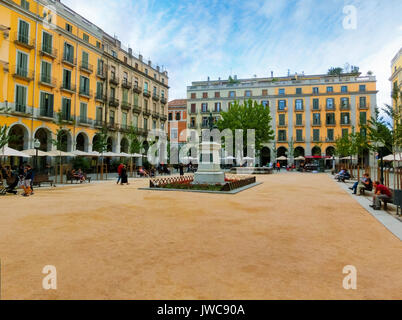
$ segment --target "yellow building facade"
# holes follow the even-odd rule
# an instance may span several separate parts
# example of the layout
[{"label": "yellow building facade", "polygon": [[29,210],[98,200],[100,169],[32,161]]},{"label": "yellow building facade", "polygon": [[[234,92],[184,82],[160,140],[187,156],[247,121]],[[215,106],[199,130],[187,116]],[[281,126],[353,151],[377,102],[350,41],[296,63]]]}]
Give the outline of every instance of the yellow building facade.
[{"label": "yellow building facade", "polygon": [[[402,48],[401,48],[392,60],[391,65],[391,76],[389,80],[391,81],[391,92],[395,87],[396,86],[401,92],[402,88]],[[395,109],[395,102],[393,99],[392,104],[393,102],[393,106]],[[401,99],[398,103],[402,103]]]},{"label": "yellow building facade", "polygon": [[[58,1],[10,0],[0,0],[0,124],[10,126],[10,134],[18,137],[17,141],[10,142],[9,146],[20,150],[33,148],[35,138],[41,142],[40,150],[47,151],[56,149],[52,142],[60,125],[65,129],[65,151],[81,150],[89,152],[93,150],[94,135],[103,127],[109,128],[110,150],[120,152],[122,142],[129,126],[134,123],[134,89],[119,82],[114,85],[121,91],[124,86],[130,92],[130,105],[116,104],[116,116],[110,126],[110,90],[111,60],[117,66],[127,65],[130,70],[136,65],[140,71],[148,63],[131,59],[131,67],[122,54],[123,50],[118,50],[119,54],[111,58],[112,52],[107,41],[110,37],[104,31]],[[143,86],[144,78],[150,78],[149,83],[157,82],[158,106],[158,127],[167,117],[167,111],[162,111],[168,96],[168,79],[166,71],[162,72],[156,67],[148,65],[149,75],[139,73],[139,86]],[[127,117],[122,119],[122,109],[127,111]],[[158,98],[162,91],[164,99]],[[130,83],[136,78],[130,78]],[[140,134],[147,135],[142,130]]]},{"label": "yellow building facade", "polygon": [[294,155],[311,156],[329,156],[334,154],[334,144],[337,137],[350,133],[353,128],[358,131],[370,118],[376,106],[376,78],[372,76],[361,76],[361,74],[344,74],[340,76],[320,75],[294,75],[285,77],[269,78],[235,79],[231,82],[222,80],[193,82],[187,89],[188,127],[200,130],[207,127],[208,117],[211,111],[218,118],[221,111],[226,111],[235,100],[243,101],[249,99],[255,100],[270,108],[272,119],[272,125],[275,132],[275,141],[266,144],[261,153],[261,160],[263,164],[275,160],[274,156],[288,156],[290,150],[294,150]]}]

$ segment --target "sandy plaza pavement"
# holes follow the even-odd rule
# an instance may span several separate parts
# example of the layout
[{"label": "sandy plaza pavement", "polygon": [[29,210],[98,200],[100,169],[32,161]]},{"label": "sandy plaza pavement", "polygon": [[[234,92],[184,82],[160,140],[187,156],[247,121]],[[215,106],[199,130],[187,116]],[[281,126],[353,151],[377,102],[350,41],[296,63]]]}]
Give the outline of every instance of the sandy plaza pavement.
[{"label": "sandy plaza pavement", "polygon": [[[343,190],[327,174],[309,174],[287,173],[256,177],[261,185],[234,195],[137,190],[148,185],[148,180],[141,179],[131,180],[130,186],[121,186],[111,182],[38,190],[33,197],[7,196],[0,198],[1,299],[402,299],[402,243]],[[42,268],[47,265],[54,265],[57,270],[57,290],[44,290]],[[342,285],[345,275],[341,272],[347,264],[357,268],[357,290],[345,290]]]}]

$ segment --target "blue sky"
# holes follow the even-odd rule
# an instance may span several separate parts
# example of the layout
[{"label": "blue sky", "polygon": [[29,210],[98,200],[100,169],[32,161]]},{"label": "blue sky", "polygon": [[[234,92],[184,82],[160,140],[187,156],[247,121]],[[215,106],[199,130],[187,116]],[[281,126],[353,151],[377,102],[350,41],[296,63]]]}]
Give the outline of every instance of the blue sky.
[{"label": "blue sky", "polygon": [[[192,81],[221,78],[226,80],[231,73],[241,78],[270,76],[272,70],[275,76],[285,76],[288,71],[309,74],[324,73],[332,66],[357,65],[364,74],[370,70],[377,76],[379,93],[378,106],[389,103],[390,85],[389,81],[391,60],[402,46],[402,0],[358,0],[354,1],[334,0],[253,0],[246,1],[234,0],[188,0],[178,1],[136,0],[103,1],[95,0],[61,0],[65,4],[84,16],[112,35],[116,34],[123,44],[128,45],[137,53],[141,53],[144,58],[167,68],[171,88],[169,92],[170,99],[186,98],[186,88]],[[342,24],[345,17],[343,10],[346,5],[353,5],[356,9],[357,24],[355,29],[345,29]]]}]

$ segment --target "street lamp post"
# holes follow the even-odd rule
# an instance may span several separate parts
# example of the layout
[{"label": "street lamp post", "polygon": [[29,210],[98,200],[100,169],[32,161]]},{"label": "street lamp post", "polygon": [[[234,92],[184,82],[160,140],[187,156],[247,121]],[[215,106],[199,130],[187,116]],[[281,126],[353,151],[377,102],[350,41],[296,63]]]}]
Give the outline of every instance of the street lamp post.
[{"label": "street lamp post", "polygon": [[41,144],[39,139],[35,139],[34,142],[34,147],[36,151],[35,164],[35,168],[37,172],[38,170],[38,151],[40,147]]},{"label": "street lamp post", "polygon": [[384,143],[380,141],[377,141],[375,144],[377,152],[379,153],[381,161],[380,159],[381,174],[380,179],[381,184],[384,184],[384,173],[383,156],[383,151]]}]

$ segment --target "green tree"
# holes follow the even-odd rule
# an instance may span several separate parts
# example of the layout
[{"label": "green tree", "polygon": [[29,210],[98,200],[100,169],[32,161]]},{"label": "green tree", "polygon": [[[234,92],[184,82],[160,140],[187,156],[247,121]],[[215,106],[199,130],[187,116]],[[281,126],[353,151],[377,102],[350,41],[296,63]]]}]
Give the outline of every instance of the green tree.
[{"label": "green tree", "polygon": [[344,135],[346,136],[341,136],[336,139],[335,142],[335,154],[339,157],[344,157],[351,156],[351,140],[349,135]]},{"label": "green tree", "polygon": [[96,133],[94,137],[94,139],[93,150],[99,152],[101,155],[101,180],[103,180],[103,172],[104,162],[103,153],[107,151],[108,145],[108,131],[106,127],[104,127]]},{"label": "green tree", "polygon": [[[261,150],[263,143],[268,143],[274,139],[274,132],[271,125],[272,118],[270,114],[269,106],[264,106],[256,101],[250,99],[241,104],[237,101],[235,101],[228,111],[221,112],[221,118],[217,123],[218,130],[230,129],[233,133],[233,138],[235,135],[235,129],[243,129],[243,141],[247,141],[247,129],[255,129],[255,146],[257,153]],[[244,151],[247,150],[245,146]]]},{"label": "green tree", "polygon": [[[137,133],[137,129],[133,126],[131,125],[128,132],[127,136],[129,143],[129,153],[131,154],[138,153],[141,151],[142,143],[138,137]],[[134,158],[130,157],[130,169],[131,175],[132,177],[133,169],[133,159]]]},{"label": "green tree", "polygon": [[343,68],[339,67],[331,67],[328,71],[328,73],[326,74],[331,75],[338,75],[338,76],[342,74],[343,72]]},{"label": "green tree", "polygon": [[[63,124],[61,111],[56,114],[56,121],[53,121],[58,125],[55,132],[55,139],[51,139],[52,146],[53,144],[59,152],[59,157],[60,179],[60,183],[64,182],[63,181],[61,167],[62,169],[62,157],[61,152],[67,149],[67,140],[68,134],[70,131],[70,129],[65,127]],[[57,181],[57,175],[55,175],[56,179]]]}]

